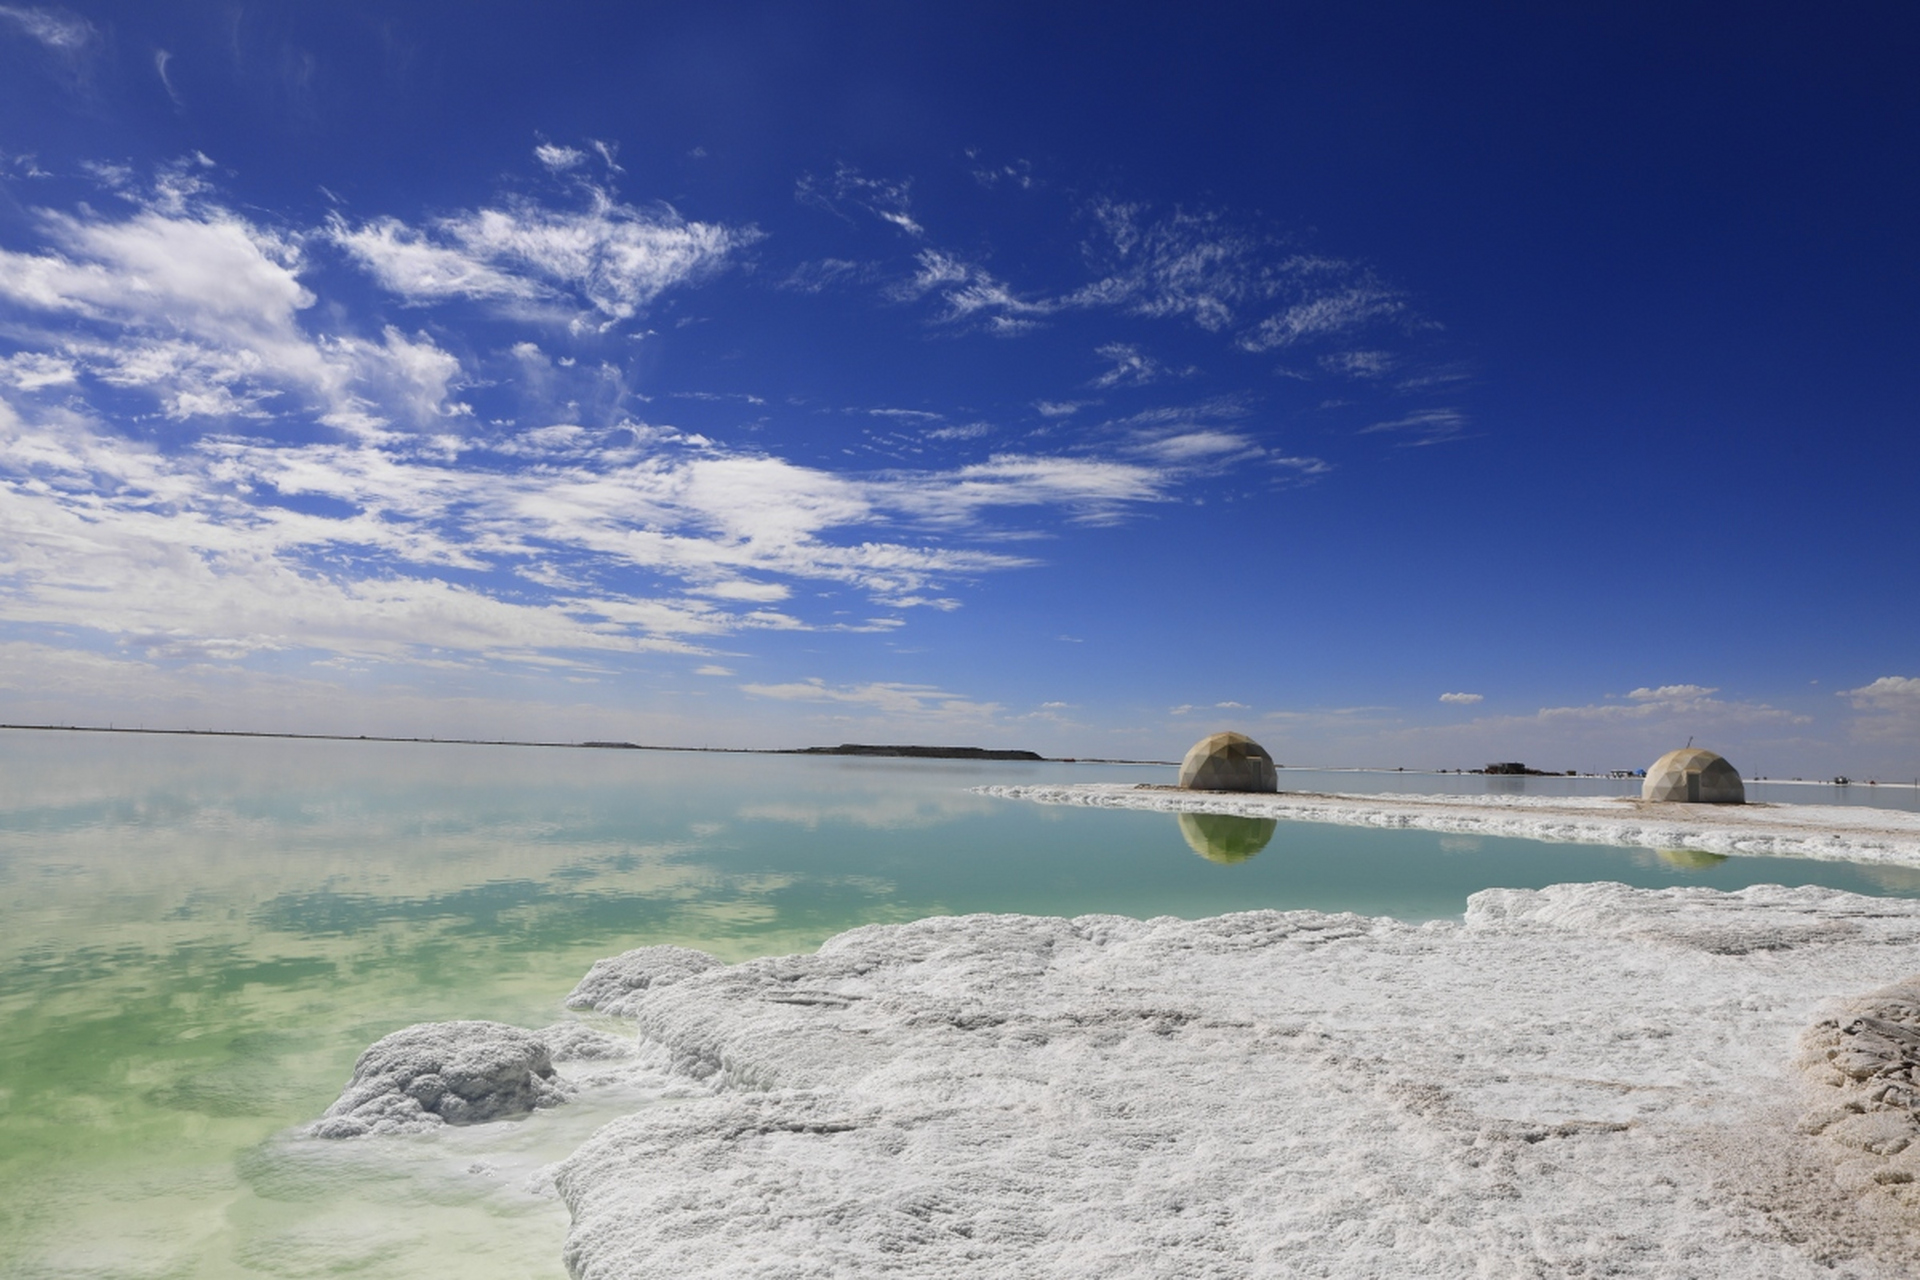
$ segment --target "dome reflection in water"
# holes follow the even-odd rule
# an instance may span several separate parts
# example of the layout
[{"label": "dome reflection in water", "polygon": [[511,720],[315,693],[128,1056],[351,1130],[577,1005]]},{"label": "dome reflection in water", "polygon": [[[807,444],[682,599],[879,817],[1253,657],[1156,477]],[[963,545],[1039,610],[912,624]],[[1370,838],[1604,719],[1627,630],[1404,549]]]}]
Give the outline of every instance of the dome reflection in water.
[{"label": "dome reflection in water", "polygon": [[1658,858],[1673,867],[1684,870],[1702,870],[1717,866],[1728,860],[1729,856],[1705,850],[1686,848],[1663,848],[1655,851]]},{"label": "dome reflection in water", "polygon": [[1215,814],[1181,812],[1176,815],[1182,835],[1195,853],[1216,863],[1237,863],[1251,858],[1265,848],[1273,836],[1278,822],[1274,819]]}]

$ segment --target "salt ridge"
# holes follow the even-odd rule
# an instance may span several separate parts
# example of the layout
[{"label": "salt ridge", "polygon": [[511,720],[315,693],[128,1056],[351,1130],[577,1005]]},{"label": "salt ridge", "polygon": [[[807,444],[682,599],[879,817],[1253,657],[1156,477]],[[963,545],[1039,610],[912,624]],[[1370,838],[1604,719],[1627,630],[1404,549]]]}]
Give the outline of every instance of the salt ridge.
[{"label": "salt ridge", "polygon": [[1619,797],[1571,797],[1189,792],[1128,784],[988,785],[975,789],[979,794],[1044,803],[1166,812],[1190,812],[1392,828],[1416,828],[1450,833],[1656,848],[1688,848],[1720,853],[1920,866],[1920,813],[1849,806],[1791,805],[1704,806],[1647,802]]}]

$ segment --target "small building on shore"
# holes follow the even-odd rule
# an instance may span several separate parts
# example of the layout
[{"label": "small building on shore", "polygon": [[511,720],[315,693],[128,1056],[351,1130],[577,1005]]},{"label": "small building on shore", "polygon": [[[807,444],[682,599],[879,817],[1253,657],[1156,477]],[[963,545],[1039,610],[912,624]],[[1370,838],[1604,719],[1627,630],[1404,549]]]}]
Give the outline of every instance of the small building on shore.
[{"label": "small building on shore", "polygon": [[1666,753],[1648,769],[1642,790],[1642,799],[1648,801],[1718,804],[1743,804],[1745,800],[1743,780],[1733,766],[1717,753],[1700,748],[1689,747]]}]

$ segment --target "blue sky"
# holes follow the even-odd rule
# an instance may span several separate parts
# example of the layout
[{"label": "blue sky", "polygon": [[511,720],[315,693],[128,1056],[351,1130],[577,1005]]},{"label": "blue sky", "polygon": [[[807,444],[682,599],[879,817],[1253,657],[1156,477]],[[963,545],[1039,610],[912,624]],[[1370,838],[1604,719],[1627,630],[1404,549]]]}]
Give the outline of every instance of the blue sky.
[{"label": "blue sky", "polygon": [[1471,767],[1494,757],[1578,769],[1637,766],[1692,735],[1752,774],[1920,774],[1920,449],[1915,432],[1920,23],[1904,5],[1747,9],[1738,22],[1647,6],[1260,6],[338,4],[0,4],[0,714],[9,720],[764,745],[887,739],[1029,746],[1054,754],[1169,756],[1212,728],[1242,727],[1289,763]]}]

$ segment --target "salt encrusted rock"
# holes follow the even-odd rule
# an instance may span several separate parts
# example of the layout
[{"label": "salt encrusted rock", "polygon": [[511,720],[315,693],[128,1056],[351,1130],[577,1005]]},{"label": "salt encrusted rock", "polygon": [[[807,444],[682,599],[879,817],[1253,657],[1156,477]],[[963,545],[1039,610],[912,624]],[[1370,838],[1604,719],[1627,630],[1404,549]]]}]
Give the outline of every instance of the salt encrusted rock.
[{"label": "salt encrusted rock", "polygon": [[315,1137],[334,1138],[427,1131],[445,1124],[471,1125],[519,1116],[565,1101],[565,1086],[557,1079],[548,1045],[532,1032],[492,1021],[456,1021],[416,1024],[382,1038],[361,1054],[345,1092],[308,1131]]},{"label": "salt encrusted rock", "polygon": [[[1263,910],[1202,920],[972,916],[854,929],[807,955],[707,967],[632,1001],[637,1033],[707,1092],[606,1124],[556,1172],[572,1220],[565,1260],[577,1280],[910,1275],[918,1278],[1287,1275],[1555,1276],[1872,1278],[1909,1276],[1920,1242],[1862,1214],[1920,1155],[1885,1124],[1851,1124],[1833,1139],[1794,1132],[1793,1041],[1820,1003],[1866,972],[1887,979],[1920,961],[1920,903],[1774,886],[1728,894],[1567,885],[1475,896],[1463,925]],[[1839,1179],[1801,1177],[1828,1148],[1839,1153]]]},{"label": "salt encrusted rock", "polygon": [[1897,1200],[1920,1206],[1920,1058],[1920,975],[1849,1002],[1840,1014],[1818,1021],[1803,1037],[1801,1065],[1818,1085],[1834,1090],[1801,1119],[1801,1131],[1821,1134],[1845,1154],[1835,1171],[1842,1186],[1865,1190],[1882,1189]]},{"label": "salt encrusted rock", "polygon": [[692,975],[718,967],[723,963],[712,955],[685,947],[662,945],[634,949],[617,956],[597,961],[565,1000],[566,1007],[628,1017],[637,1010],[640,996],[648,990],[668,986]]}]

